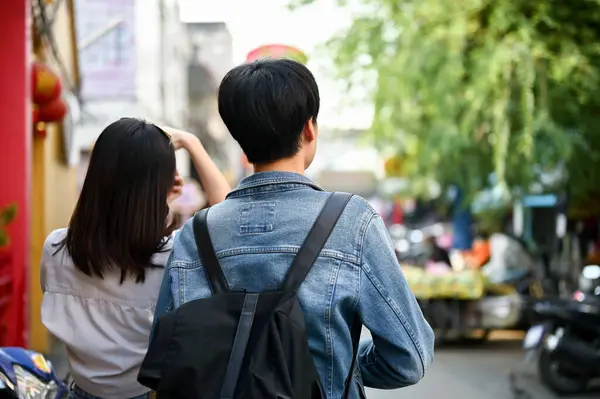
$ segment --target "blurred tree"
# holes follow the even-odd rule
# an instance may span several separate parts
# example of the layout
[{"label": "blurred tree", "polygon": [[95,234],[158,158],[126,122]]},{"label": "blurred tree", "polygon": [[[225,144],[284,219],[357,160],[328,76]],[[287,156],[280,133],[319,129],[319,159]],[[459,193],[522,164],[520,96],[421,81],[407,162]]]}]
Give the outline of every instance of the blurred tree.
[{"label": "blurred tree", "polygon": [[[444,186],[455,184],[471,195],[488,185],[490,175],[508,194],[518,188],[527,192],[533,183],[541,183],[541,173],[563,171],[567,177],[551,182],[546,190],[567,188],[574,200],[600,193],[600,101],[597,97],[600,85],[600,0],[364,0],[338,1],[342,6],[351,7],[356,17],[351,26],[326,43],[341,77],[349,82],[362,82],[358,77],[370,72],[376,81],[372,96],[375,112],[371,131],[380,147],[392,148],[402,160],[403,172],[421,187],[428,181],[435,180]],[[321,0],[296,0],[297,6]]]}]

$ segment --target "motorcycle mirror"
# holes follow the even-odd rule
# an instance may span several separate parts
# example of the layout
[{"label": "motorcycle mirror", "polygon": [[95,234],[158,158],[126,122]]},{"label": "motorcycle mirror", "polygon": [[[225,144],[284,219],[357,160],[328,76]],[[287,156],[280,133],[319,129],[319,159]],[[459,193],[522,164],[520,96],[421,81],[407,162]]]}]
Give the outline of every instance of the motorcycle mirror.
[{"label": "motorcycle mirror", "polygon": [[582,273],[583,277],[588,280],[595,280],[600,279],[600,266],[598,265],[588,265],[583,268]]}]

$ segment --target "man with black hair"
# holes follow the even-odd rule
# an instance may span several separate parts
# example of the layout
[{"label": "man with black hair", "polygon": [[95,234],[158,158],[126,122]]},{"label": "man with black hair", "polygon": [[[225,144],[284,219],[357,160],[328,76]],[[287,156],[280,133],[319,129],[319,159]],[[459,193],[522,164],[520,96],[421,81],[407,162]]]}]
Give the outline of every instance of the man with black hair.
[{"label": "man with black hair", "polygon": [[[317,121],[320,103],[318,86],[311,72],[303,65],[294,61],[282,60],[261,60],[236,67],[225,76],[219,88],[218,107],[223,121],[254,167],[254,174],[243,180],[222,203],[210,208],[207,217],[208,228],[217,258],[230,289],[234,291],[261,292],[279,289],[291,263],[330,195],[303,175],[315,157],[319,131]],[[416,384],[433,361],[434,336],[407,284],[396,258],[393,245],[381,218],[364,199],[354,195],[347,204],[334,229],[299,289],[298,296],[304,316],[309,344],[325,397],[339,399],[342,395],[353,356],[351,329],[356,319],[370,331],[371,337],[360,342],[356,370],[350,398],[364,397],[363,385],[383,389],[393,389]],[[187,302],[212,295],[195,242],[193,224],[190,220],[176,238],[156,309],[155,319]]]}]

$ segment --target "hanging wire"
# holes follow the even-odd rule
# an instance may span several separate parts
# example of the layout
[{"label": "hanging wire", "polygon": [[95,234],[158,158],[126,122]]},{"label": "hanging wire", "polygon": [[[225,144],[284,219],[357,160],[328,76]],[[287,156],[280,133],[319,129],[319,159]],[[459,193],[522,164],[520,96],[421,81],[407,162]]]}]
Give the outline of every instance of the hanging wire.
[{"label": "hanging wire", "polygon": [[50,26],[53,26],[53,24],[57,15],[58,15],[58,11],[64,0],[56,0],[48,6],[47,7],[49,10],[47,14],[48,16],[48,21]]}]

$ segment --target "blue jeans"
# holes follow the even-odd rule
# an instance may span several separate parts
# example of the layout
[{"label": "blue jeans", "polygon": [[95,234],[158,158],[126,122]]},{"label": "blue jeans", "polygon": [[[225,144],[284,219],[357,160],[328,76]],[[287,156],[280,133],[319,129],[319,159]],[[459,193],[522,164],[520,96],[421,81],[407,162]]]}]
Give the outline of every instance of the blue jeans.
[{"label": "blue jeans", "polygon": [[[99,397],[90,394],[86,392],[77,386],[73,385],[67,399],[104,399]],[[138,396],[128,399],[148,399],[150,395],[149,394],[146,394]]]}]

